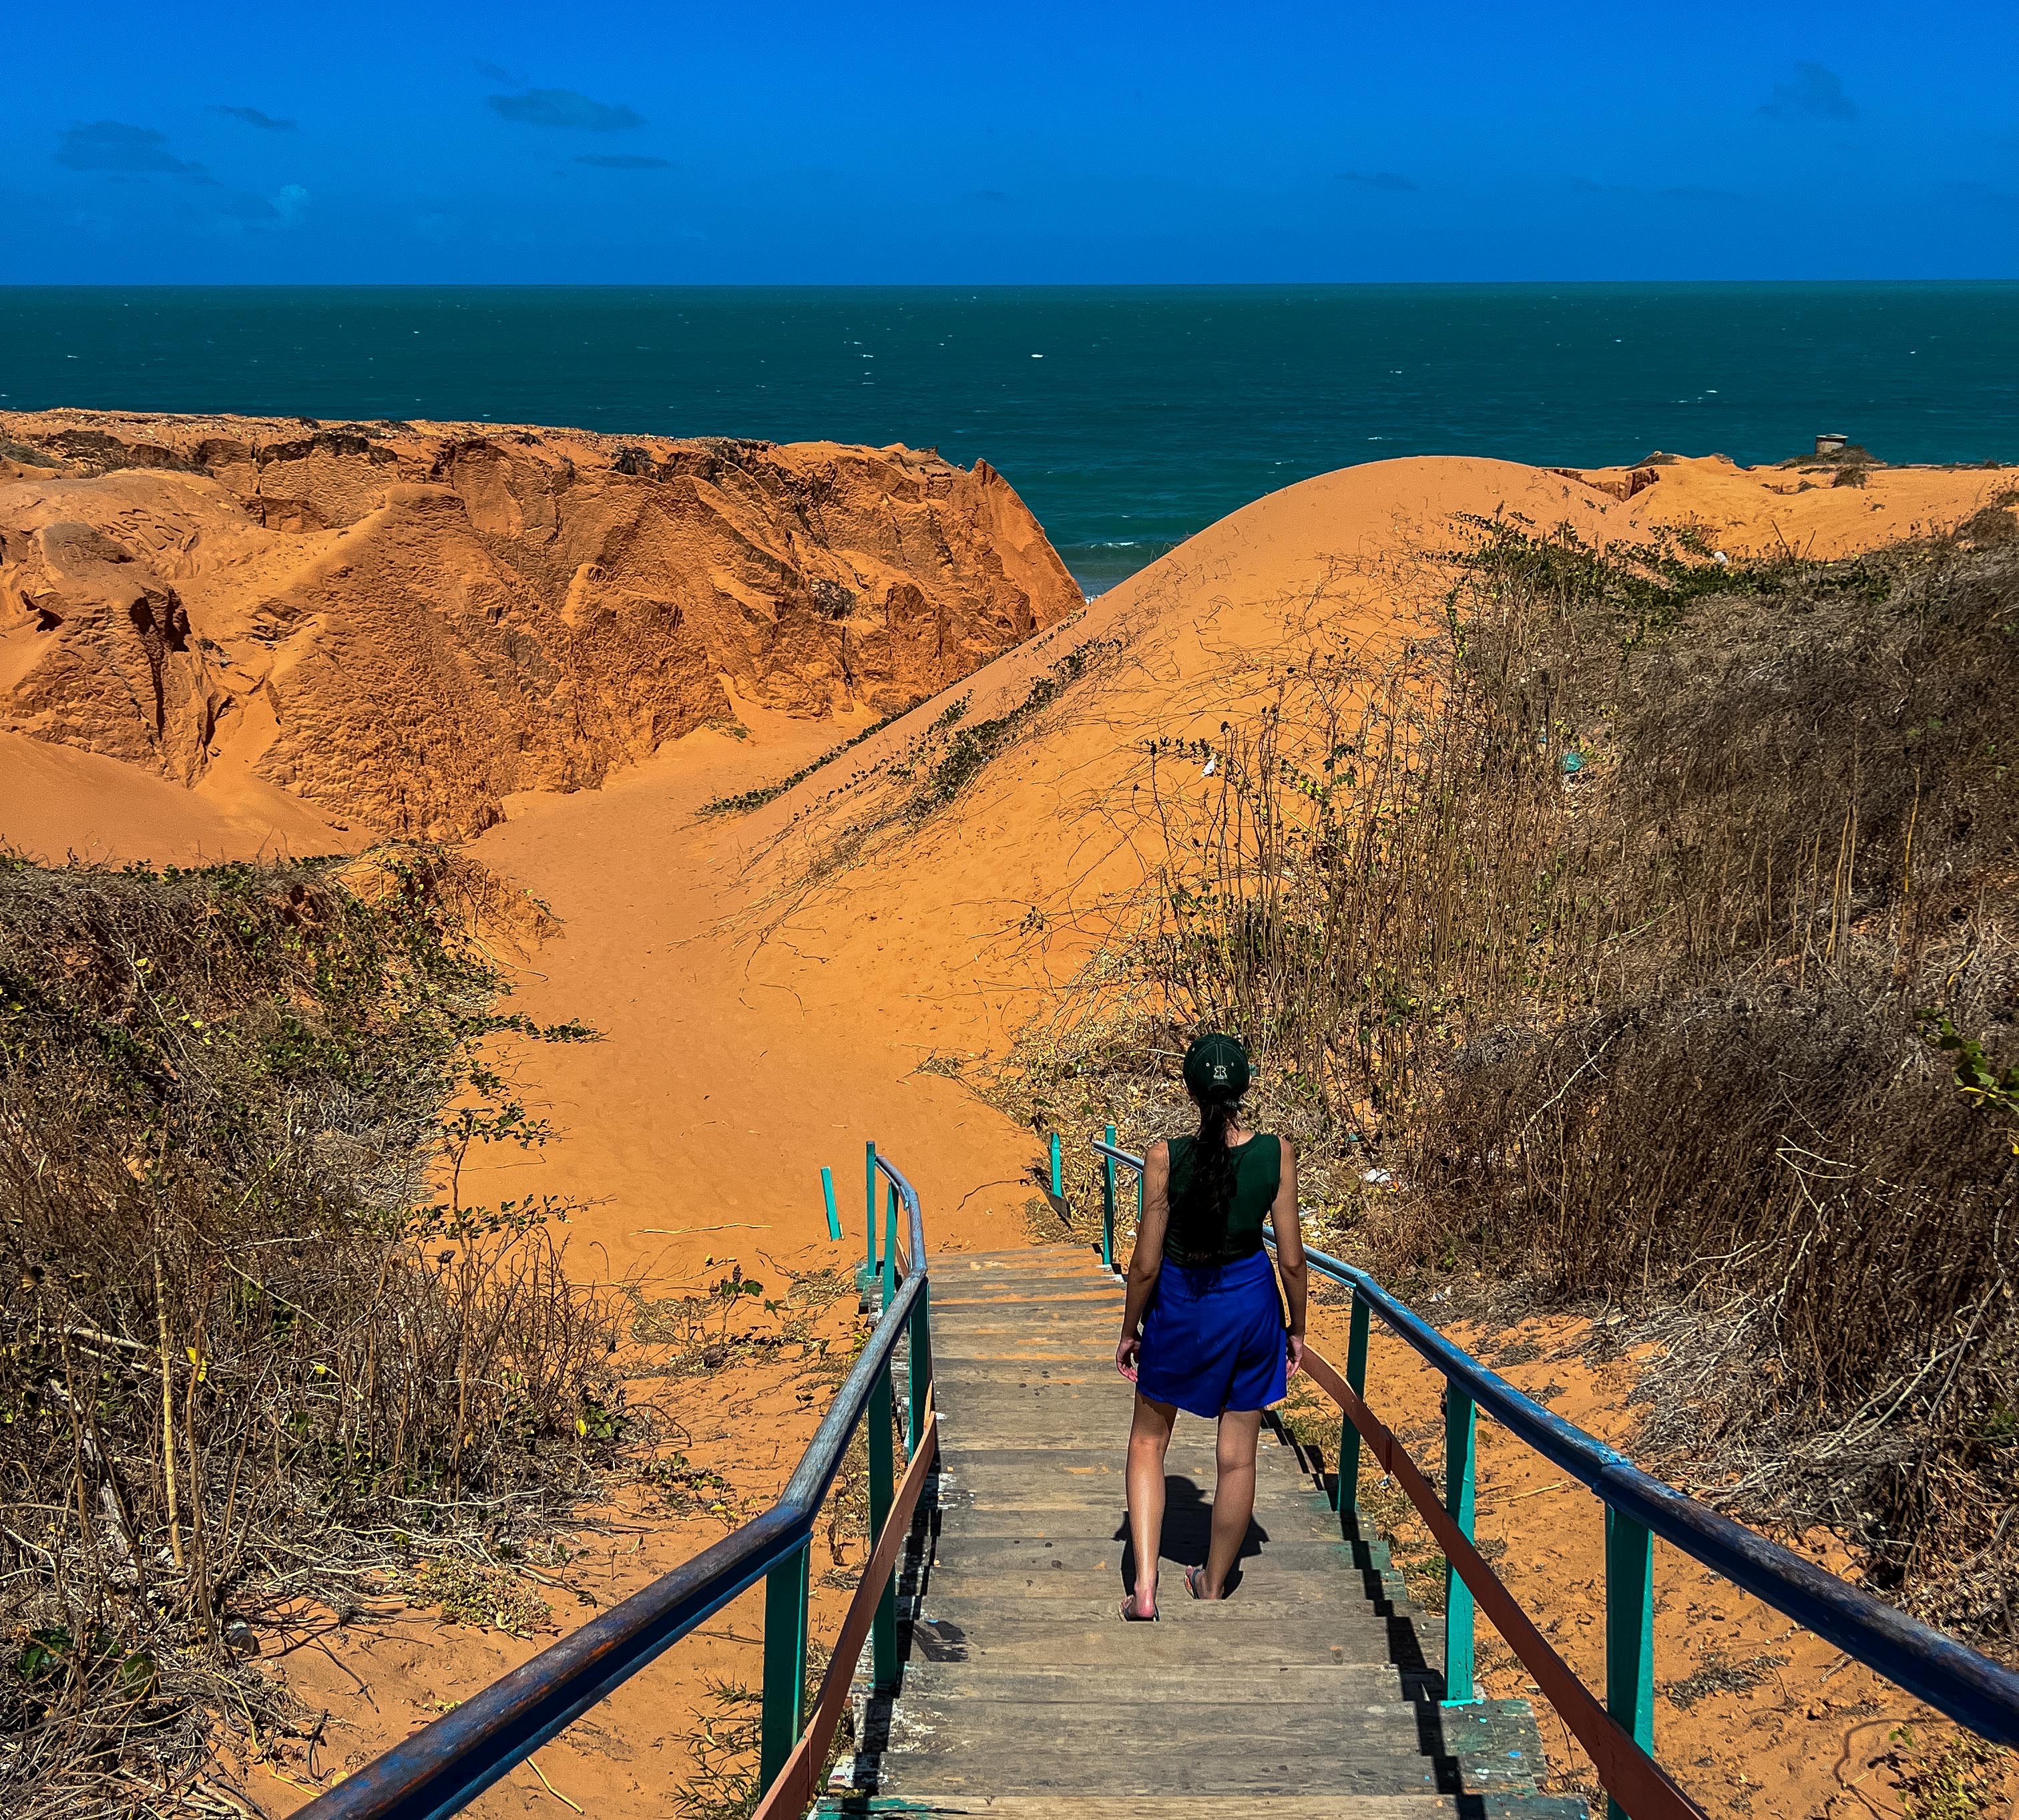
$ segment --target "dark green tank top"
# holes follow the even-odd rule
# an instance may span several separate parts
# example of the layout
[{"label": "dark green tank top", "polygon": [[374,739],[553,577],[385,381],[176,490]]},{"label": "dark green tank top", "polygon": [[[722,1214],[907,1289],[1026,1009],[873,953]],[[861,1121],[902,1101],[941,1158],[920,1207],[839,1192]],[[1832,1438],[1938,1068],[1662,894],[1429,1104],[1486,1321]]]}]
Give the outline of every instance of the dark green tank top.
[{"label": "dark green tank top", "polygon": [[[1223,1232],[1200,1234],[1198,1249],[1182,1250],[1177,1244],[1175,1215],[1168,1226],[1163,1253],[1166,1260],[1182,1265],[1227,1264],[1263,1249],[1262,1226],[1280,1187],[1281,1155],[1279,1139],[1272,1134],[1257,1133],[1232,1152],[1235,1167],[1234,1187]],[[1191,1180],[1194,1138],[1181,1137],[1170,1140],[1169,1205],[1175,1211]]]}]

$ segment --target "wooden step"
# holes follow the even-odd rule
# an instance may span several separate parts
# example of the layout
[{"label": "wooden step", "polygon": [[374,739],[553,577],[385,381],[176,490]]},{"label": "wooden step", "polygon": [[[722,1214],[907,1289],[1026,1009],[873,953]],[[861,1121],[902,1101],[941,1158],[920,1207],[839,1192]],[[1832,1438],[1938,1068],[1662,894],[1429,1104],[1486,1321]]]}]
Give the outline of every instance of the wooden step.
[{"label": "wooden step", "polygon": [[901,1795],[830,1795],[822,1797],[815,1811],[826,1820],[961,1820],[963,1816],[995,1816],[997,1820],[1457,1820],[1456,1798],[1441,1795],[1319,1795],[1301,1793],[1263,1797],[1234,1796],[1120,1797],[999,1795],[924,1799]]},{"label": "wooden step", "polygon": [[[1403,1702],[1402,1673],[1388,1662],[1228,1664],[1214,1662],[1198,1664],[1183,1676],[1160,1675],[1157,1686],[1173,1698],[1197,1706],[1239,1708],[1251,1705],[1388,1706]],[[1035,1668],[1020,1665],[917,1661],[906,1666],[901,1691],[903,1702],[973,1699],[1078,1705],[1087,1697],[1087,1674],[1082,1666]]]},{"label": "wooden step", "polygon": [[1297,1736],[1263,1742],[1241,1737],[1238,1750],[1223,1739],[1177,1750],[1162,1739],[1137,1742],[1107,1732],[1096,1714],[1085,1719],[1078,1748],[1029,1748],[1020,1738],[941,1733],[919,1741],[897,1740],[869,1759],[859,1752],[853,1766],[854,1776],[900,1777],[907,1793],[1100,1795],[1170,1794],[1248,1794],[1258,1796],[1301,1793],[1315,1786],[1339,1794],[1436,1793],[1436,1768],[1431,1760],[1412,1750],[1408,1733],[1396,1736],[1388,1750],[1375,1750],[1358,1737],[1332,1741],[1300,1727]]},{"label": "wooden step", "polygon": [[[967,1472],[1024,1473],[1035,1485],[1050,1479],[1123,1481],[1125,1472],[1126,1424],[1115,1443],[1102,1443],[1094,1436],[1046,1438],[1041,1434],[988,1434],[973,1422],[960,1398],[941,1406],[944,1446],[950,1467]],[[1166,1477],[1194,1476],[1187,1469],[1202,1462],[1209,1481],[1213,1474],[1214,1435],[1209,1424],[1180,1422],[1166,1456]],[[1258,1456],[1258,1470],[1272,1474],[1279,1465],[1285,1477],[1308,1485],[1293,1457],[1281,1452],[1273,1458],[1266,1453]],[[986,1434],[984,1440],[962,1439],[964,1433]]]},{"label": "wooden step", "polygon": [[[1232,1615],[1236,1601],[1229,1601],[1205,1645],[1205,1626],[1179,1621],[1175,1611],[1157,1623],[1125,1623],[1120,1619],[1118,1594],[1106,1610],[1090,1618],[1063,1613],[928,1614],[908,1628],[908,1656],[912,1661],[976,1662],[992,1667],[1071,1667],[1087,1675],[1089,1700],[1098,1704],[1106,1677],[1143,1665],[1186,1666],[1199,1662],[1203,1645],[1215,1664],[1243,1666],[1394,1666],[1397,1620],[1383,1620],[1365,1613],[1307,1612],[1295,1624],[1249,1609],[1247,1620]],[[1424,1656],[1434,1659],[1441,1632],[1426,1633],[1420,1619],[1414,1628]]]},{"label": "wooden step", "polygon": [[940,1261],[934,1263],[931,1271],[934,1293],[953,1292],[963,1285],[1039,1282],[1061,1280],[1086,1281],[1122,1292],[1123,1280],[1104,1271],[1096,1252],[1060,1257],[995,1263]]},{"label": "wooden step", "polygon": [[[995,1815],[1000,1820],[1459,1820],[1460,1797],[1450,1795],[1360,1795],[1299,1793],[1260,1796],[1240,1795],[1122,1796],[1040,1795],[912,1796],[850,1793],[824,1795],[814,1811],[825,1820],[960,1820]],[[1464,1813],[1479,1820],[1589,1820],[1588,1809],[1579,1798],[1523,1793],[1465,1797]]]},{"label": "wooden step", "polygon": [[[940,1586],[943,1572],[980,1578],[999,1577],[1012,1584],[1036,1574],[1104,1572],[1117,1566],[1127,1541],[1117,1522],[1093,1534],[981,1535],[964,1529],[941,1529],[936,1538],[932,1584]],[[1256,1535],[1252,1532],[1237,1564],[1250,1586],[1278,1570],[1335,1577],[1356,1572],[1352,1544],[1335,1538]],[[1188,1528],[1184,1540],[1200,1545],[1186,1554],[1173,1554],[1168,1524],[1160,1556],[1165,1574],[1176,1575],[1183,1564],[1200,1565],[1206,1539],[1202,1526],[1195,1535]]]},{"label": "wooden step", "polygon": [[[1218,1786],[1242,1786],[1249,1778],[1247,1757],[1281,1756],[1287,1764],[1308,1750],[1314,1757],[1419,1759],[1419,1724],[1430,1709],[1394,1699],[1349,1706],[1341,1702],[1269,1703],[1234,1710],[1220,1703],[1187,1700],[1183,1680],[1168,1672],[1145,1677],[1143,1699],[1110,1699],[1091,1712],[1082,1701],[978,1700],[970,1695],[937,1699],[905,1692],[894,1712],[881,1756],[921,1746],[930,1749],[933,1739],[1006,1736],[1022,1756],[1041,1755],[1046,1760],[1038,1773],[1049,1783],[1075,1757],[1095,1764],[1124,1754],[1140,1762],[1194,1753],[1209,1760],[1223,1753],[1234,1760],[1216,1766]],[[1433,1764],[1413,1764],[1423,1786],[1435,1787]],[[1232,1710],[1239,1713],[1238,1727],[1229,1724]]]},{"label": "wooden step", "polygon": [[[1312,1636],[1336,1637],[1348,1628],[1376,1629],[1381,1620],[1368,1612],[1349,1615],[1337,1608],[1332,1588],[1310,1584],[1310,1576],[1272,1576],[1267,1584],[1252,1579],[1234,1598],[1208,1603],[1191,1601],[1176,1572],[1159,1576],[1159,1604],[1162,1626],[1193,1629],[1267,1625],[1309,1630]],[[1108,1575],[1035,1576],[1012,1591],[982,1593],[973,1582],[949,1587],[936,1583],[915,1609],[932,1621],[953,1622],[970,1629],[1016,1618],[1101,1624],[1118,1619],[1118,1604],[1127,1591],[1118,1570]]]},{"label": "wooden step", "polygon": [[[997,1547],[1067,1547],[1078,1550],[1124,1539],[1128,1507],[1118,1498],[1104,1501],[1010,1511],[974,1503],[939,1512],[933,1531],[942,1556],[958,1550],[968,1564],[984,1568],[1001,1559]],[[1286,1546],[1335,1548],[1339,1569],[1353,1570],[1354,1543],[1341,1536],[1332,1511],[1257,1506],[1248,1547],[1265,1555]],[[1167,1488],[1163,1510],[1163,1539],[1169,1548],[1174,1535],[1205,1536],[1212,1507],[1206,1500],[1193,1506],[1171,1496]]]}]

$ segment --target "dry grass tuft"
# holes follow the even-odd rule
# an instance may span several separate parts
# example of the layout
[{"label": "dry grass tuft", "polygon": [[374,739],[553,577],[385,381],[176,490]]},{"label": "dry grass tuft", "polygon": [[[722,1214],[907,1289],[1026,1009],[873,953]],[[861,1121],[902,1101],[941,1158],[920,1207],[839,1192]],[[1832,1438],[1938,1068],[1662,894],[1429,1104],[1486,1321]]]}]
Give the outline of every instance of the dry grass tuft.
[{"label": "dry grass tuft", "polygon": [[[455,1191],[471,1146],[546,1139],[486,1056],[495,1039],[585,1040],[579,1026],[543,1030],[496,1006],[508,984],[475,928],[527,933],[538,920],[459,863],[429,850],[397,850],[356,862],[124,872],[0,862],[0,1227],[6,1328],[0,1393],[12,1469],[0,1500],[0,1624],[9,1663],[0,1702],[0,1786],[10,1814],[73,1817],[175,1810],[203,1766],[213,1725],[285,1735],[295,1718],[284,1695],[241,1661],[266,1615],[306,1598],[343,1615],[398,1583],[463,1608],[469,1553],[503,1557],[590,1487],[636,1426],[617,1371],[618,1305],[566,1279],[563,1205],[545,1201],[473,1208]],[[487,1568],[484,1621],[527,1608]]]}]

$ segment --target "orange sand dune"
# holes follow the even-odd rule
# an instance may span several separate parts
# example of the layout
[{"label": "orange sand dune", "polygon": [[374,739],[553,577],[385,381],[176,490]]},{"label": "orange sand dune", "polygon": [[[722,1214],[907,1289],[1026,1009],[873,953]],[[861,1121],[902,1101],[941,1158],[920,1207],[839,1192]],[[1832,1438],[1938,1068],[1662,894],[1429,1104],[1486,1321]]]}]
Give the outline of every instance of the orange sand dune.
[{"label": "orange sand dune", "polygon": [[[680,1271],[727,1248],[724,1234],[677,1230],[743,1220],[725,1236],[749,1245],[819,1233],[817,1169],[828,1162],[847,1191],[868,1137],[917,1171],[939,1242],[999,1243],[1016,1234],[1038,1142],[926,1064],[996,1056],[1097,946],[1107,906],[1140,883],[1148,859],[1128,787],[1144,739],[1209,729],[1256,699],[1259,672],[1318,617],[1358,643],[1387,635],[1416,581],[1397,558],[1446,544],[1452,513],[1518,512],[1546,526],[1568,518],[1589,538],[1644,540],[1657,525],[1691,522],[1732,553],[1782,542],[1827,555],[1965,517],[1999,489],[1997,475],[1916,470],[1876,472],[1868,488],[1781,493],[1795,476],[1680,461],[1626,501],[1584,480],[1502,462],[1423,458],[1350,469],[1300,484],[1234,513],[1092,605],[1084,617],[1009,652],[743,818],[694,821],[701,802],[800,763],[806,744],[755,718],[746,748],[689,742],[594,793],[510,803],[508,821],[476,843],[484,861],[523,880],[567,920],[567,938],[546,948],[527,1008],[594,1022],[610,1040],[527,1060],[570,1140],[509,1175],[605,1202],[584,1224],[618,1261]],[[889,781],[882,771],[961,697],[970,723],[1016,704],[1072,647],[1126,641],[1002,753],[956,801],[788,905],[763,902]]]},{"label": "orange sand dune", "polygon": [[[1096,947],[1108,904],[1140,883],[1147,861],[1142,818],[1130,798],[1145,740],[1203,734],[1265,698],[1268,663],[1296,659],[1317,625],[1359,647],[1403,629],[1425,593],[1410,557],[1451,546],[1452,514],[1519,513],[1545,528],[1566,521],[1591,542],[1645,541],[1659,526],[1694,525],[1731,555],[1791,548],[1828,557],[1960,520],[2008,484],[1999,474],[1918,470],[1874,473],[1867,487],[1792,491],[1801,477],[1782,470],[1741,470],[1718,459],[1673,463],[1626,501],[1605,490],[1613,474],[1581,478],[1497,461],[1420,458],[1347,469],[1289,488],[1231,515],[1096,603],[1069,631],[1072,642],[1125,640],[1125,655],[988,769],[973,789],[902,848],[889,847],[798,907],[758,961],[759,977],[797,989],[810,1004],[866,1006],[921,1053],[999,1054],[1011,1035]],[[752,837],[777,836],[781,849],[763,871],[774,876],[793,863],[795,816],[816,828],[843,824],[877,771],[955,697],[970,694],[973,719],[1013,704],[1067,646],[1064,630],[1009,654],[850,754],[840,772],[864,780],[830,802],[834,784],[817,775],[749,821]]]},{"label": "orange sand dune", "polygon": [[353,851],[362,843],[358,832],[336,826],[310,806],[264,781],[219,767],[192,789],[114,759],[35,740],[20,733],[0,731],[0,843],[27,857],[58,864],[69,856],[86,861],[118,861],[143,857],[160,864],[190,865],[252,857],[302,857]]},{"label": "orange sand dune", "polygon": [[[995,1055],[1098,947],[1107,909],[1151,864],[1128,788],[1144,739],[1206,730],[1255,701],[1272,655],[1293,654],[1314,621],[1361,643],[1390,635],[1420,586],[1401,558],[1447,543],[1452,514],[1510,512],[1608,541],[1690,522],[1721,547],[1841,552],[1964,517],[1999,490],[2002,477],[1966,470],[1876,470],[1864,488],[1810,485],[1793,470],[1742,470],[1717,458],[1582,476],[1481,459],[1416,459],[1342,470],[1268,496],[1209,528],[1064,624],[1060,595],[1037,586],[1057,562],[1001,483],[910,456],[767,451],[767,484],[788,490],[808,462],[825,474],[995,513],[978,568],[1025,578],[1024,628],[1052,626],[957,681],[755,814],[698,820],[703,803],[789,773],[864,726],[897,680],[846,694],[828,677],[827,720],[809,720],[798,680],[723,674],[720,720],[745,738],[694,731],[585,789],[500,792],[474,852],[551,903],[565,926],[521,988],[520,1007],[542,1018],[584,1017],[607,1041],[523,1057],[527,1086],[553,1114],[564,1141],[476,1172],[480,1195],[555,1191],[593,1203],[579,1227],[603,1269],[686,1272],[705,1253],[799,1242],[821,1233],[817,1169],[832,1165],[847,1198],[869,1137],[917,1174],[941,1242],[999,1241],[1025,1202],[1036,1143],[937,1068]],[[35,848],[172,857],[357,842],[369,819],[233,750],[201,767],[194,792],[135,773],[131,803],[79,752],[9,764],[0,795],[0,835]],[[379,457],[355,455],[342,434],[256,453],[256,494],[198,422],[153,421],[151,433],[234,477],[231,484],[163,466],[55,481],[38,470],[0,490],[0,506],[42,516],[117,482],[122,505],[63,547],[85,549],[167,510],[145,488],[175,487],[196,547],[248,501],[287,495],[358,528],[405,506],[368,504],[360,477]],[[894,785],[886,770],[957,699],[970,725],[1015,705],[1070,650],[1118,644],[946,807],[796,897],[779,897],[812,853]],[[441,430],[429,447],[462,492],[436,484],[413,510],[527,524],[544,512],[495,429],[484,448]],[[243,545],[219,575],[298,577],[302,532]],[[324,547],[310,560],[324,616],[343,616],[350,558]],[[578,477],[593,455],[613,488],[643,457],[571,438]],[[182,588],[188,553],[165,546],[154,567]],[[524,783],[567,785],[585,778],[529,763]],[[74,462],[83,445],[43,423],[38,433]],[[651,457],[668,468],[701,458],[676,444]],[[26,635],[12,625],[0,641],[2,665]],[[404,660],[397,645],[372,658],[390,673]],[[340,749],[323,776],[348,775]]]},{"label": "orange sand dune", "polygon": [[60,411],[0,415],[0,437],[32,459],[0,461],[0,728],[136,763],[177,783],[197,784],[219,767],[292,791],[338,823],[384,834],[454,839],[488,826],[511,792],[588,788],[677,737],[732,713],[732,696],[817,719],[855,706],[899,709],[1079,607],[1079,593],[1015,493],[984,462],[970,473],[909,450],[618,438],[518,426],[312,423]]}]

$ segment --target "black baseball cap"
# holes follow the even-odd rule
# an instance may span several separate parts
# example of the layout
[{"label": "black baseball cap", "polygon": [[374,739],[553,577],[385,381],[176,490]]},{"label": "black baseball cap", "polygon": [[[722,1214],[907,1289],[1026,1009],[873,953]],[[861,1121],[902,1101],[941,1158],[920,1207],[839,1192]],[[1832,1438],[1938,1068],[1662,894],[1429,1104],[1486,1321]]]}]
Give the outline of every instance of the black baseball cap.
[{"label": "black baseball cap", "polygon": [[1191,1043],[1183,1060],[1183,1077],[1187,1086],[1198,1098],[1237,1098],[1245,1091],[1251,1080],[1251,1067],[1246,1049],[1237,1037],[1214,1032],[1200,1036]]}]

